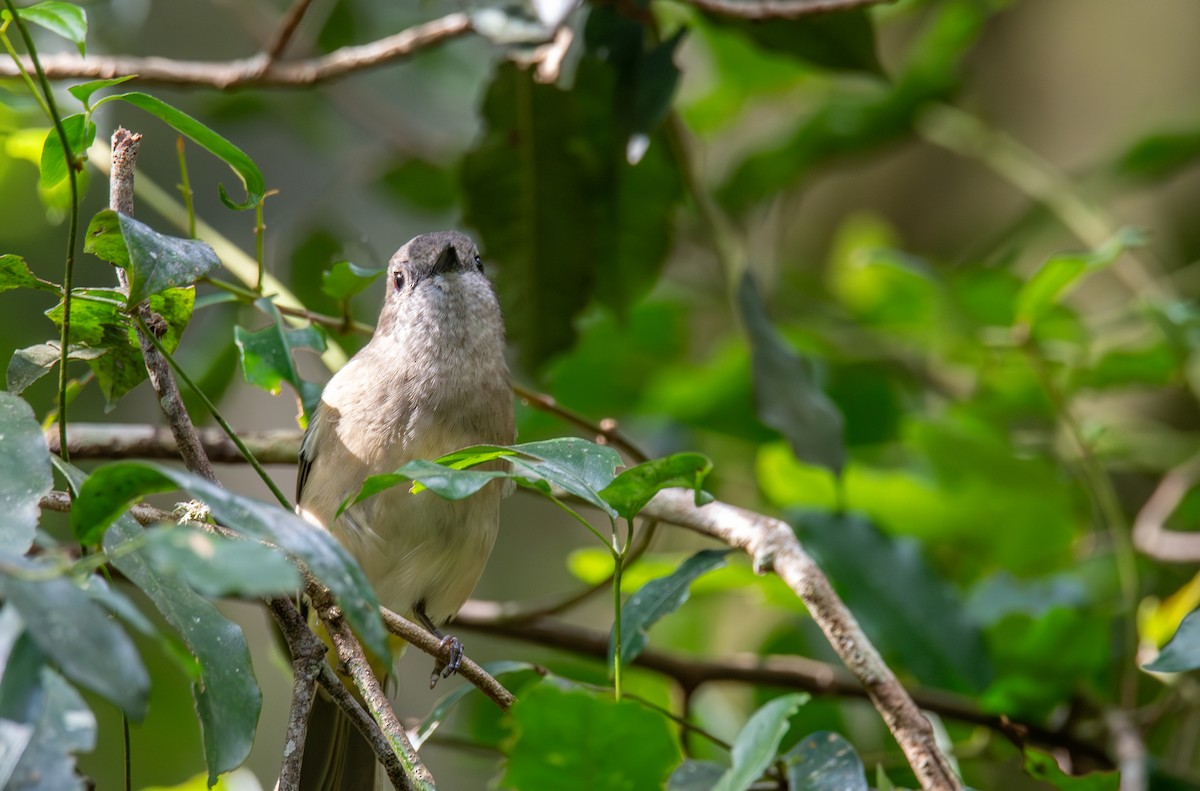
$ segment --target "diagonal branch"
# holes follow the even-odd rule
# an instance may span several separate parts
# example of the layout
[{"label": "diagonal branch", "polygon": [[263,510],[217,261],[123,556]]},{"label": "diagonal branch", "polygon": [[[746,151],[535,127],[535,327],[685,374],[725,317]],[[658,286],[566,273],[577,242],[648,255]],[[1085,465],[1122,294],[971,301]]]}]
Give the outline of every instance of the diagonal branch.
[{"label": "diagonal branch", "polygon": [[[471,31],[470,17],[462,13],[453,13],[367,44],[344,47],[322,56],[305,60],[276,61],[266,52],[251,57],[226,61],[188,61],[160,57],[96,56],[85,58],[65,53],[42,59],[46,76],[51,79],[103,79],[134,75],[144,84],[204,86],[220,89],[255,87],[308,87],[403,59],[423,49]],[[0,62],[0,78],[20,76],[15,64]]]}]

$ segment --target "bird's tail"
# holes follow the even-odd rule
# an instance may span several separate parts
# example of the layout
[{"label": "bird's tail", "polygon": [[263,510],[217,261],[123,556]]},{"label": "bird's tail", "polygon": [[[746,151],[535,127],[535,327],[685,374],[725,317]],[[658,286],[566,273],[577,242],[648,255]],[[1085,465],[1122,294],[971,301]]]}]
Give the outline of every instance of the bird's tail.
[{"label": "bird's tail", "polygon": [[350,721],[348,716],[320,689],[314,699],[305,742],[303,764],[300,783],[300,791],[372,791],[377,788],[377,779],[383,775],[377,768],[377,759],[371,747]]}]

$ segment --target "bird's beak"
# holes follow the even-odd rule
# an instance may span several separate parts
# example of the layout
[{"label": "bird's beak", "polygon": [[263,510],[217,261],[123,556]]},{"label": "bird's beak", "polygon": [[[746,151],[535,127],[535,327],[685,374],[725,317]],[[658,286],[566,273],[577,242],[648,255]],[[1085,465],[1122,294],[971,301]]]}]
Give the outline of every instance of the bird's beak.
[{"label": "bird's beak", "polygon": [[445,274],[460,268],[460,262],[456,251],[453,245],[447,244],[439,256],[434,265],[432,272],[435,274]]}]

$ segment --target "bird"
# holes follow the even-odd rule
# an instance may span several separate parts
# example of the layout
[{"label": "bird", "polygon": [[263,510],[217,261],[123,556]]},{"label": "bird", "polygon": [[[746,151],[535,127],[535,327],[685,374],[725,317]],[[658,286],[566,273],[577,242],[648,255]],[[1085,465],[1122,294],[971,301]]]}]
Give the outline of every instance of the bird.
[{"label": "bird", "polygon": [[[432,459],[475,444],[509,445],[516,437],[503,319],[498,300],[473,240],[457,230],[421,234],[403,245],[389,261],[385,278],[386,294],[373,337],[327,384],[306,428],[299,455],[296,511],[309,522],[331,532],[361,566],[382,605],[419,622],[442,641],[442,656],[436,662],[430,684],[456,671],[463,652],[460,641],[440,631],[473,592],[498,536],[500,500],[512,486],[499,479],[465,500],[448,501],[428,491],[413,493],[407,486],[394,486],[338,513],[339,506],[357,493],[367,476],[393,472],[412,459]],[[380,777],[371,749],[332,702],[319,696],[310,719],[301,784],[302,789],[356,789],[373,787]]]}]

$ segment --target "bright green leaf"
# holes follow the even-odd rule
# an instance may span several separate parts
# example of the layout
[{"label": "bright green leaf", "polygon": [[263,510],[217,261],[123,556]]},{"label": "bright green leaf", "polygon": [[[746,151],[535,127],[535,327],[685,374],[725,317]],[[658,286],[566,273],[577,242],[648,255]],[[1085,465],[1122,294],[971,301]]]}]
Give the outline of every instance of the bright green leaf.
[{"label": "bright green leaf", "polygon": [[233,493],[194,474],[164,465],[147,462],[123,462],[98,468],[83,485],[71,511],[71,527],[80,536],[98,536],[141,495],[153,492],[184,489],[208,505],[219,522],[249,537],[272,543],[306,565],[314,575],[332,590],[349,621],[366,645],[381,657],[389,656],[386,636],[378,610],[378,602],[362,570],[344,548],[326,531],[315,527],[287,510]]},{"label": "bright green leaf", "polygon": [[703,483],[712,468],[712,461],[702,454],[694,453],[681,453],[648,461],[625,470],[598,493],[622,518],[631,519],[663,488],[680,487],[695,490],[697,506],[707,502],[703,495]]},{"label": "bright green leaf", "polygon": [[869,791],[862,760],[852,746],[842,737],[835,733],[822,731],[807,736],[787,753],[783,758],[786,765],[789,791]]},{"label": "bright green leaf", "polygon": [[[87,19],[85,10],[75,4],[58,0],[46,0],[31,6],[17,9],[17,13],[24,20],[40,26],[70,41],[75,44],[81,56],[85,55],[85,44],[87,29]],[[0,17],[5,19],[9,18],[9,13],[6,9]]]},{"label": "bright green leaf", "polygon": [[[44,190],[52,190],[67,179],[70,165],[63,149],[61,140],[56,129],[52,127],[47,133],[43,146],[40,162],[39,187]],[[72,157],[82,157],[94,141],[97,127],[82,114],[73,114],[62,119],[62,126],[71,150]]]},{"label": "bright green leaf", "polygon": [[1157,672],[1184,672],[1200,667],[1200,611],[1193,611],[1184,617],[1175,634],[1154,660],[1144,666],[1146,670]]},{"label": "bright green leaf", "polygon": [[842,415],[818,385],[811,369],[811,363],[785,342],[771,324],[752,276],[747,272],[743,277],[738,294],[739,311],[751,342],[756,408],[763,423],[781,433],[788,441],[796,458],[825,467],[839,475],[845,462],[845,453]]},{"label": "bright green leaf", "polygon": [[[15,351],[8,365],[6,376],[7,389],[15,395],[19,395],[31,384],[49,372],[60,360],[60,347],[56,341],[50,341]],[[68,349],[68,360],[94,360],[106,353],[106,349],[95,349],[74,345]]]},{"label": "bright green leaf", "polygon": [[96,103],[95,108],[109,101],[123,101],[151,113],[229,165],[239,177],[247,194],[246,201],[235,203],[228,195],[223,185],[219,187],[221,201],[231,209],[241,210],[253,208],[265,197],[265,182],[261,172],[252,159],[226,139],[192,117],[157,98],[141,92],[130,92],[105,97]]},{"label": "bright green leaf", "polygon": [[32,409],[22,398],[0,391],[0,496],[4,517],[0,522],[0,553],[22,555],[31,547],[40,516],[40,499],[52,489],[53,481],[46,442]]},{"label": "bright green leaf", "polygon": [[1113,263],[1129,248],[1144,244],[1144,237],[1138,232],[1131,229],[1123,229],[1094,252],[1064,254],[1051,257],[1023,285],[1016,299],[1014,324],[1028,330],[1050,311],[1081,279],[1105,268]]},{"label": "bright green leaf", "polygon": [[368,268],[360,267],[348,261],[340,261],[335,263],[331,269],[322,273],[322,291],[327,295],[336,300],[346,300],[363,291],[388,270],[385,268]]},{"label": "bright green leaf", "polygon": [[[636,592],[622,607],[621,620],[623,627],[623,640],[620,659],[622,666],[628,666],[645,648],[648,642],[648,630],[660,619],[676,611],[687,601],[691,584],[700,576],[724,565],[731,549],[705,549],[691,556],[668,576],[649,581]],[[608,665],[613,666],[615,635],[610,635]]]},{"label": "bright green leaf", "polygon": [[97,91],[105,88],[114,86],[131,80],[136,79],[137,75],[131,74],[113,78],[94,80],[68,87],[68,91],[86,107],[92,95]]},{"label": "bright green leaf", "polygon": [[146,560],[159,575],[180,578],[200,594],[208,597],[239,596],[248,598],[284,594],[300,589],[303,585],[298,569],[279,551],[254,541],[240,541],[184,526],[147,531],[147,543],[143,551]]},{"label": "bright green leaf", "polygon": [[746,791],[774,761],[778,747],[789,727],[789,720],[799,708],[812,698],[808,693],[793,693],[776,698],[757,710],[739,733],[732,748],[732,766],[714,787],[712,791]]},{"label": "bright green leaf", "polygon": [[1120,785],[1120,776],[1117,771],[1105,772],[1095,772],[1080,776],[1070,775],[1062,771],[1053,755],[1027,746],[1024,751],[1024,769],[1027,774],[1049,784],[1059,791],[1117,791]]},{"label": "bright green leaf", "polygon": [[597,693],[579,689],[563,689],[552,681],[544,681],[523,694],[511,710],[513,737],[500,787],[516,789],[579,789],[589,791],[619,791],[661,787],[680,758],[673,723],[661,714],[631,700],[615,701],[609,693]]},{"label": "bright green leaf", "polygon": [[68,678],[116,704],[132,718],[140,720],[145,714],[149,691],[149,678],[134,644],[122,629],[86,594],[70,581],[62,577],[41,581],[27,581],[14,576],[0,577],[0,586],[8,603],[14,606],[26,623],[37,625],[28,632],[31,638]]},{"label": "bright green leaf", "polygon": [[852,9],[847,11],[807,15],[791,19],[754,20],[723,16],[711,15],[710,19],[716,24],[735,31],[757,44],[762,49],[782,54],[820,67],[864,72],[875,75],[883,74],[876,52],[875,32],[867,9]]},{"label": "bright green leaf", "polygon": [[55,292],[61,294],[61,288],[56,284],[42,280],[34,275],[23,258],[19,256],[10,254],[0,255],[0,293],[13,289],[22,288],[30,288]]}]

